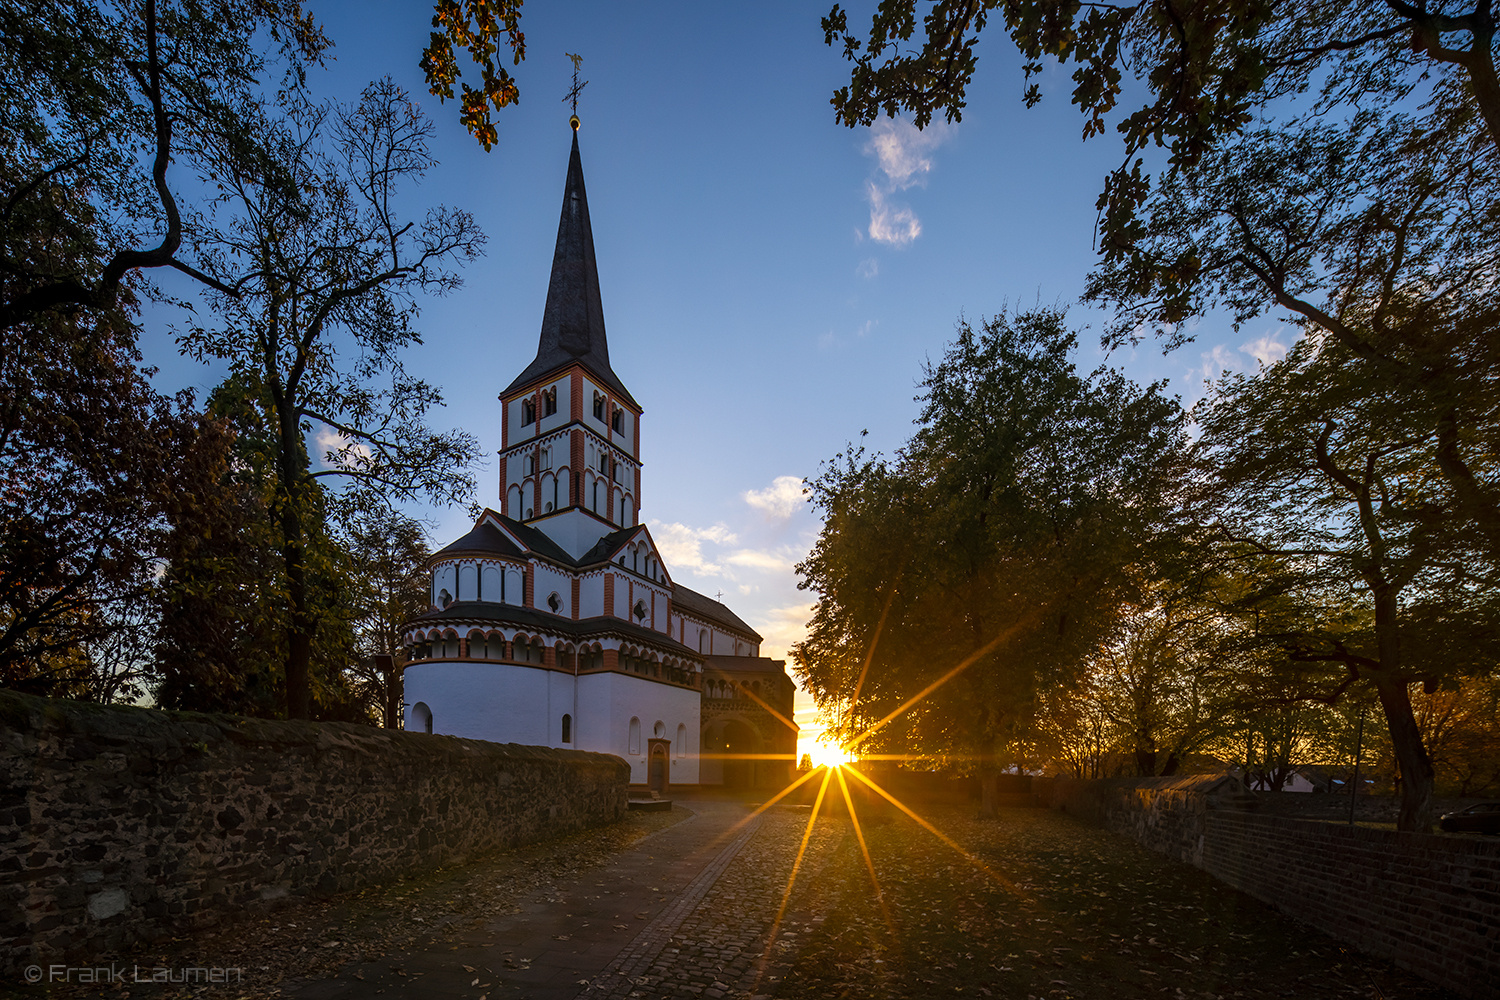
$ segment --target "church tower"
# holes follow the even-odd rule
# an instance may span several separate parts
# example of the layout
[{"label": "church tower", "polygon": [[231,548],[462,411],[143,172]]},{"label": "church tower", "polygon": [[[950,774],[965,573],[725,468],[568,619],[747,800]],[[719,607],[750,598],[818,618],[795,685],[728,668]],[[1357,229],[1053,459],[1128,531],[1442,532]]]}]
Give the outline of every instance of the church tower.
[{"label": "church tower", "polygon": [[610,366],[601,297],[575,120],[573,139],[553,262],[536,357],[499,396],[503,406],[499,482],[503,514],[539,529],[576,559],[612,531],[637,524],[640,501],[640,418],[642,410]]}]

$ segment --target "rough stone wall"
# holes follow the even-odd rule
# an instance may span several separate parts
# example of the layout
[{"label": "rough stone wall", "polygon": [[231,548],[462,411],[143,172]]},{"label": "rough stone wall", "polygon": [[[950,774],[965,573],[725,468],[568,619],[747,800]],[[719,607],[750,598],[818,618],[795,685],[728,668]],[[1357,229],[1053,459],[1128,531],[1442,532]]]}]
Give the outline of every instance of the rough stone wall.
[{"label": "rough stone wall", "polygon": [[1500,1000],[1500,843],[1475,837],[1409,834],[1258,813],[1257,799],[1210,777],[1179,779],[1054,779],[1040,792],[1057,809],[1129,837],[1155,851],[1202,868],[1223,881],[1364,952],[1385,958],[1460,994],[1478,1000]]},{"label": "rough stone wall", "polygon": [[125,958],[129,946],[266,909],[282,898],[343,891],[395,873],[453,863],[478,853],[617,821],[626,810],[629,765],[613,756],[330,724],[276,721],[80,704],[0,691],[0,974],[8,975],[26,964]]}]

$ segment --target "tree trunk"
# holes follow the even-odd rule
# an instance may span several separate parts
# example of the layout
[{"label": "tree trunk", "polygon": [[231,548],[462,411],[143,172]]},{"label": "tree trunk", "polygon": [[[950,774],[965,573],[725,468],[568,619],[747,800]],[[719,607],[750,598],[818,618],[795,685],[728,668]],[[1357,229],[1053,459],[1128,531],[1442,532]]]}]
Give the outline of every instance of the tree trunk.
[{"label": "tree trunk", "polygon": [[311,647],[314,628],[308,603],[306,554],[301,521],[296,508],[298,498],[287,488],[281,518],[283,559],[287,577],[290,612],[287,630],[287,657],[285,665],[286,709],[289,719],[309,719],[311,715],[310,682]]},{"label": "tree trunk", "polygon": [[1399,680],[1389,680],[1383,677],[1376,680],[1377,690],[1386,716],[1394,753],[1401,777],[1400,787],[1401,803],[1397,826],[1399,831],[1430,833],[1432,828],[1432,803],[1434,772],[1430,759],[1425,749],[1412,707],[1407,684]]},{"label": "tree trunk", "polygon": [[981,799],[980,806],[980,818],[987,819],[998,819],[998,774],[994,769],[992,759],[987,766],[983,764],[980,776]]}]

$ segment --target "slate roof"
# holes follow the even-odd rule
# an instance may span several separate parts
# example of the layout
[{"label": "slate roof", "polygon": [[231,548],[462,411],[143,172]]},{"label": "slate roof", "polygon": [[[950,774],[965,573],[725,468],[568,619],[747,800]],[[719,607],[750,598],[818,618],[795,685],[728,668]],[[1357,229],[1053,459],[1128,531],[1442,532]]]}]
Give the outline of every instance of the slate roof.
[{"label": "slate roof", "polygon": [[673,583],[673,602],[676,609],[711,622],[719,624],[753,638],[758,644],[763,638],[725,605],[682,585]]},{"label": "slate roof", "polygon": [[639,410],[639,406],[610,367],[599,281],[576,130],[572,145],[554,257],[536,357],[504,391],[503,395],[574,363],[580,363],[621,398]]}]

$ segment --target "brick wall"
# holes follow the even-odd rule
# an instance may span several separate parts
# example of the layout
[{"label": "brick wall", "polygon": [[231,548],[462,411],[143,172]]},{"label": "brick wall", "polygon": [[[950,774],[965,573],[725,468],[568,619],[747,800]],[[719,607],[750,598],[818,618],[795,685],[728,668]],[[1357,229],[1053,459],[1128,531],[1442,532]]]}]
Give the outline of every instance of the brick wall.
[{"label": "brick wall", "polygon": [[1242,793],[1231,781],[1203,776],[1173,779],[1052,780],[1038,791],[1052,807],[1134,839],[1152,850],[1198,866],[1232,886],[1353,947],[1391,961],[1457,993],[1478,1000],[1500,1000],[1500,842],[1472,837],[1410,834],[1266,814],[1256,810],[1256,797]]},{"label": "brick wall", "polygon": [[452,863],[482,852],[616,821],[624,815],[629,767],[619,757],[331,724],[302,723],[88,705],[0,692],[0,975],[33,963],[122,959],[132,944],[189,931],[273,906],[280,899],[346,890],[395,873]]}]

